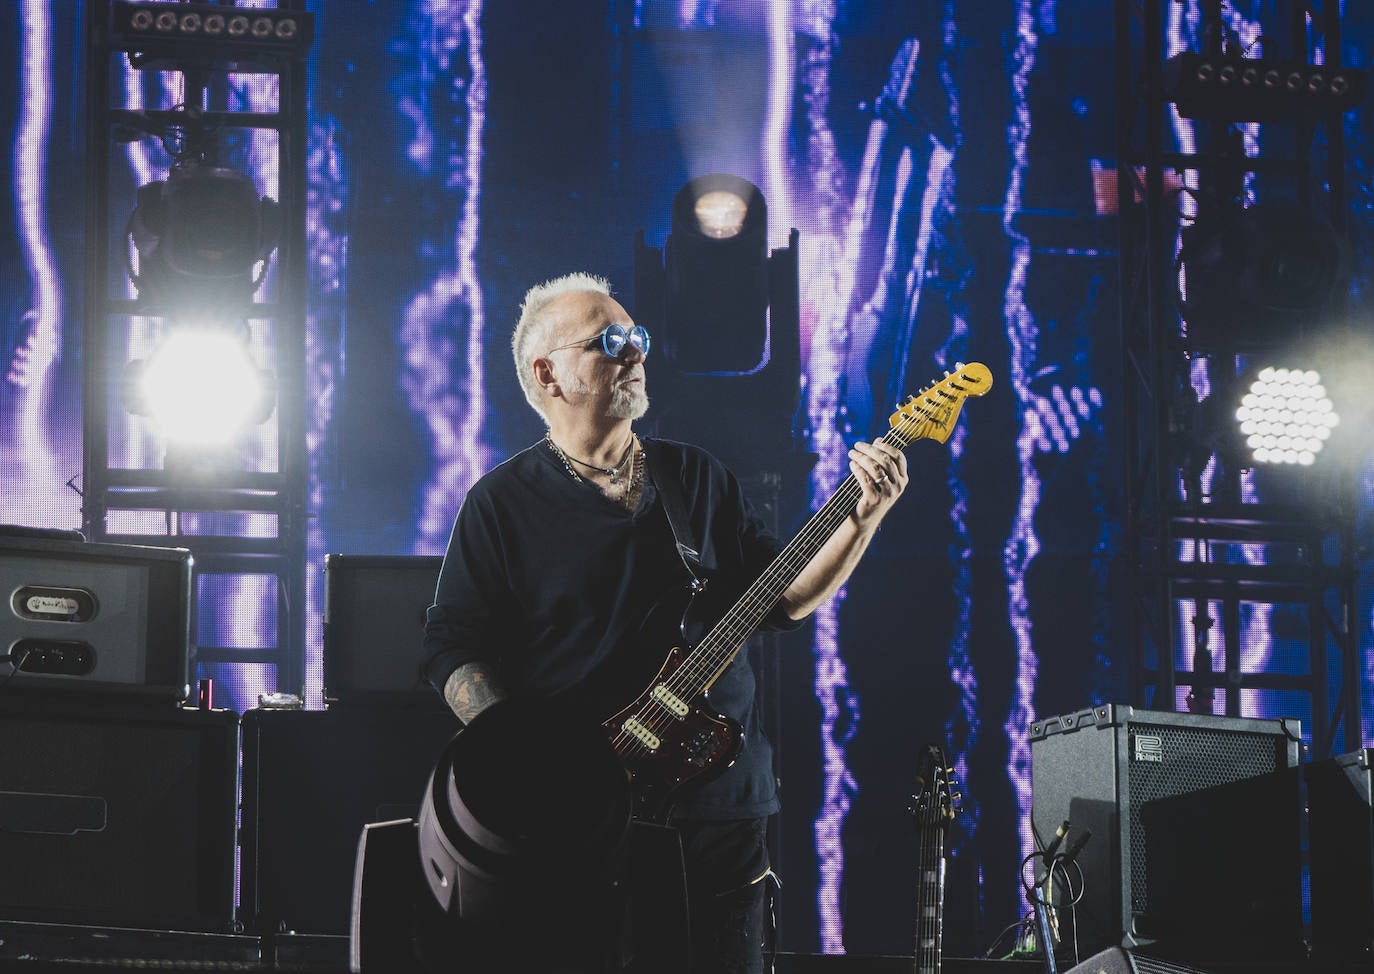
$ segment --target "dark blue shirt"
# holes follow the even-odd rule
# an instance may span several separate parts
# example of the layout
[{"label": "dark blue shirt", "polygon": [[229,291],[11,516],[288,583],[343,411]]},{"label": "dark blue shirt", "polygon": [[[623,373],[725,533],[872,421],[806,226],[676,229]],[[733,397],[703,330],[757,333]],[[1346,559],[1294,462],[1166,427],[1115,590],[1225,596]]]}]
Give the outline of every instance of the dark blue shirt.
[{"label": "dark blue shirt", "polygon": [[[606,719],[644,692],[672,647],[685,645],[680,631],[690,578],[679,556],[658,490],[649,477],[633,516],[589,481],[576,482],[543,440],[496,467],[471,488],[456,519],[425,630],[426,676],[439,689],[457,666],[480,660],[496,665],[505,688],[513,694],[575,693]],[[679,479],[693,539],[710,580],[706,593],[691,603],[685,639],[692,641],[722,616],[773,559],[782,546],[753,512],[734,476],[712,456],[698,448],[665,440],[646,440],[652,471]],[[755,680],[745,652],[740,652],[709,693],[710,707],[739,721],[745,732],[745,750],[728,772],[685,796],[673,811],[678,818],[746,818],[771,815],[778,807],[770,747],[758,724]],[[764,627],[780,629],[796,626],[775,608]]]}]

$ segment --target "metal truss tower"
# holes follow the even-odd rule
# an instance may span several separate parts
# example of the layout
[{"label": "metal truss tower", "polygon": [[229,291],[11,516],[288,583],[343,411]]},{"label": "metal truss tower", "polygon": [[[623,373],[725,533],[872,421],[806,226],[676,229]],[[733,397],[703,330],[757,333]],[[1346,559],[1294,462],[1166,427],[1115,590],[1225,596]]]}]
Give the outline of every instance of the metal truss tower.
[{"label": "metal truss tower", "polygon": [[[83,519],[88,540],[189,548],[193,552],[197,658],[202,677],[242,665],[265,688],[301,693],[305,639],[307,450],[305,441],[306,55],[314,25],[303,0],[283,0],[274,7],[238,7],[230,2],[175,3],[87,0],[84,27],[88,169],[83,357]],[[237,320],[255,356],[275,377],[275,398],[270,416],[241,443],[232,460],[207,465],[175,462],[158,430],[128,413],[125,386],[128,361],[148,354],[174,323],[130,281],[139,255],[130,233],[141,181],[165,180],[180,143],[201,137],[213,165],[246,172],[268,198],[275,196],[280,223],[275,250]],[[187,233],[213,231],[202,224]]]},{"label": "metal truss tower", "polygon": [[[1191,709],[1237,716],[1276,716],[1243,711],[1245,697],[1256,692],[1280,708],[1310,704],[1313,758],[1361,748],[1360,671],[1358,650],[1355,473],[1350,468],[1322,473],[1319,463],[1303,470],[1300,486],[1276,503],[1245,488],[1244,461],[1226,460],[1200,417],[1229,420],[1238,398],[1236,356],[1212,354],[1204,364],[1185,344],[1178,297],[1180,234],[1191,221],[1189,201],[1203,207],[1217,183],[1285,185],[1300,208],[1318,209],[1341,236],[1347,210],[1341,109],[1263,119],[1256,153],[1237,152],[1239,124],[1252,116],[1194,118],[1195,146],[1172,138],[1179,76],[1170,72],[1169,1],[1115,0],[1118,119],[1118,210],[1120,219],[1124,400],[1125,565],[1131,606],[1129,664],[1132,703],[1160,710]],[[1264,30],[1266,58],[1275,39],[1288,40],[1282,63],[1324,67],[1328,76],[1341,66],[1340,3],[1291,0]],[[1201,0],[1200,43],[1243,72],[1249,53],[1227,43],[1221,0]],[[1253,656],[1247,638],[1256,632],[1289,648],[1306,643],[1306,659],[1294,666],[1298,652]],[[1287,622],[1280,635],[1266,624],[1281,614]],[[1199,373],[1211,395],[1196,390]],[[1320,46],[1326,63],[1311,55]]]}]

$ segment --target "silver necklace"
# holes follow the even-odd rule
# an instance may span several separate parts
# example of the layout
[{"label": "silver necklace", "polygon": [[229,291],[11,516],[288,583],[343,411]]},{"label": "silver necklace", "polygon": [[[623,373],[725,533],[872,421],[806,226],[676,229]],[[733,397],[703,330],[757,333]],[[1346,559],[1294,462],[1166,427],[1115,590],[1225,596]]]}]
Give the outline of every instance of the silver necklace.
[{"label": "silver necklace", "polygon": [[[611,498],[617,501],[632,514],[639,500],[644,481],[646,460],[643,448],[635,449],[636,441],[632,434],[629,453],[613,471],[625,465],[628,458],[633,457],[629,470],[630,474],[628,481],[621,485],[618,477],[612,476],[610,484],[621,488],[617,497]],[[567,455],[547,434],[545,438],[551,449],[560,460],[569,476],[577,483],[583,483],[585,479],[573,469],[572,462],[581,462]],[[611,477],[611,471],[591,464],[584,464],[593,469],[599,470]]]},{"label": "silver necklace", "polygon": [[608,477],[612,486],[619,486],[621,482],[621,468],[626,467],[634,452],[635,439],[632,433],[624,454],[619,462],[613,467],[604,467],[573,457],[556,444],[550,434],[546,434],[545,439],[556,454],[564,464],[565,468],[574,479],[579,482],[583,479],[572,468],[571,464],[575,463],[588,469],[596,471]]}]

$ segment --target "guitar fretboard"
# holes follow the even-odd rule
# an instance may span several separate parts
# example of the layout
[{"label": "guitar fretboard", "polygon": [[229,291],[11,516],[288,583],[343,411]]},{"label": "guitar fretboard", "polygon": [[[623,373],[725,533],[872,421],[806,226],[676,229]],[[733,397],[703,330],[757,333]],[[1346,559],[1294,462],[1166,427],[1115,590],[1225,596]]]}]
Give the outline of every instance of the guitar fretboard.
[{"label": "guitar fretboard", "polygon": [[[669,688],[679,699],[691,699],[709,689],[734,659],[742,644],[758,627],[809,562],[854,511],[862,495],[862,487],[851,473],[723,618],[707,633],[669,682]],[[937,386],[907,406],[881,441],[904,452],[913,441],[947,432],[967,395],[981,394],[983,389],[960,386],[958,375]],[[976,380],[968,380],[968,386],[977,386]]]},{"label": "guitar fretboard", "polygon": [[919,865],[920,873],[917,895],[916,945],[915,949],[916,971],[920,974],[939,974],[941,961],[942,922],[945,869],[944,836],[942,829],[932,828],[921,832]]}]

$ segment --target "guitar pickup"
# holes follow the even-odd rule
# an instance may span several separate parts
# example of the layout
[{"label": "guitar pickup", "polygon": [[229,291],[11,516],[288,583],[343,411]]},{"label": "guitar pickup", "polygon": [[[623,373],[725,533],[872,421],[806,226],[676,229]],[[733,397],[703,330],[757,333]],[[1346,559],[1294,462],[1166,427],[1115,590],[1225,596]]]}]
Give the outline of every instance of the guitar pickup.
[{"label": "guitar pickup", "polygon": [[651,750],[657,751],[661,745],[661,740],[636,718],[632,717],[625,721],[623,725],[623,730],[630,734],[642,744]]},{"label": "guitar pickup", "polygon": [[678,718],[685,718],[689,712],[689,706],[661,684],[654,687],[652,694],[653,698],[665,707]]}]

